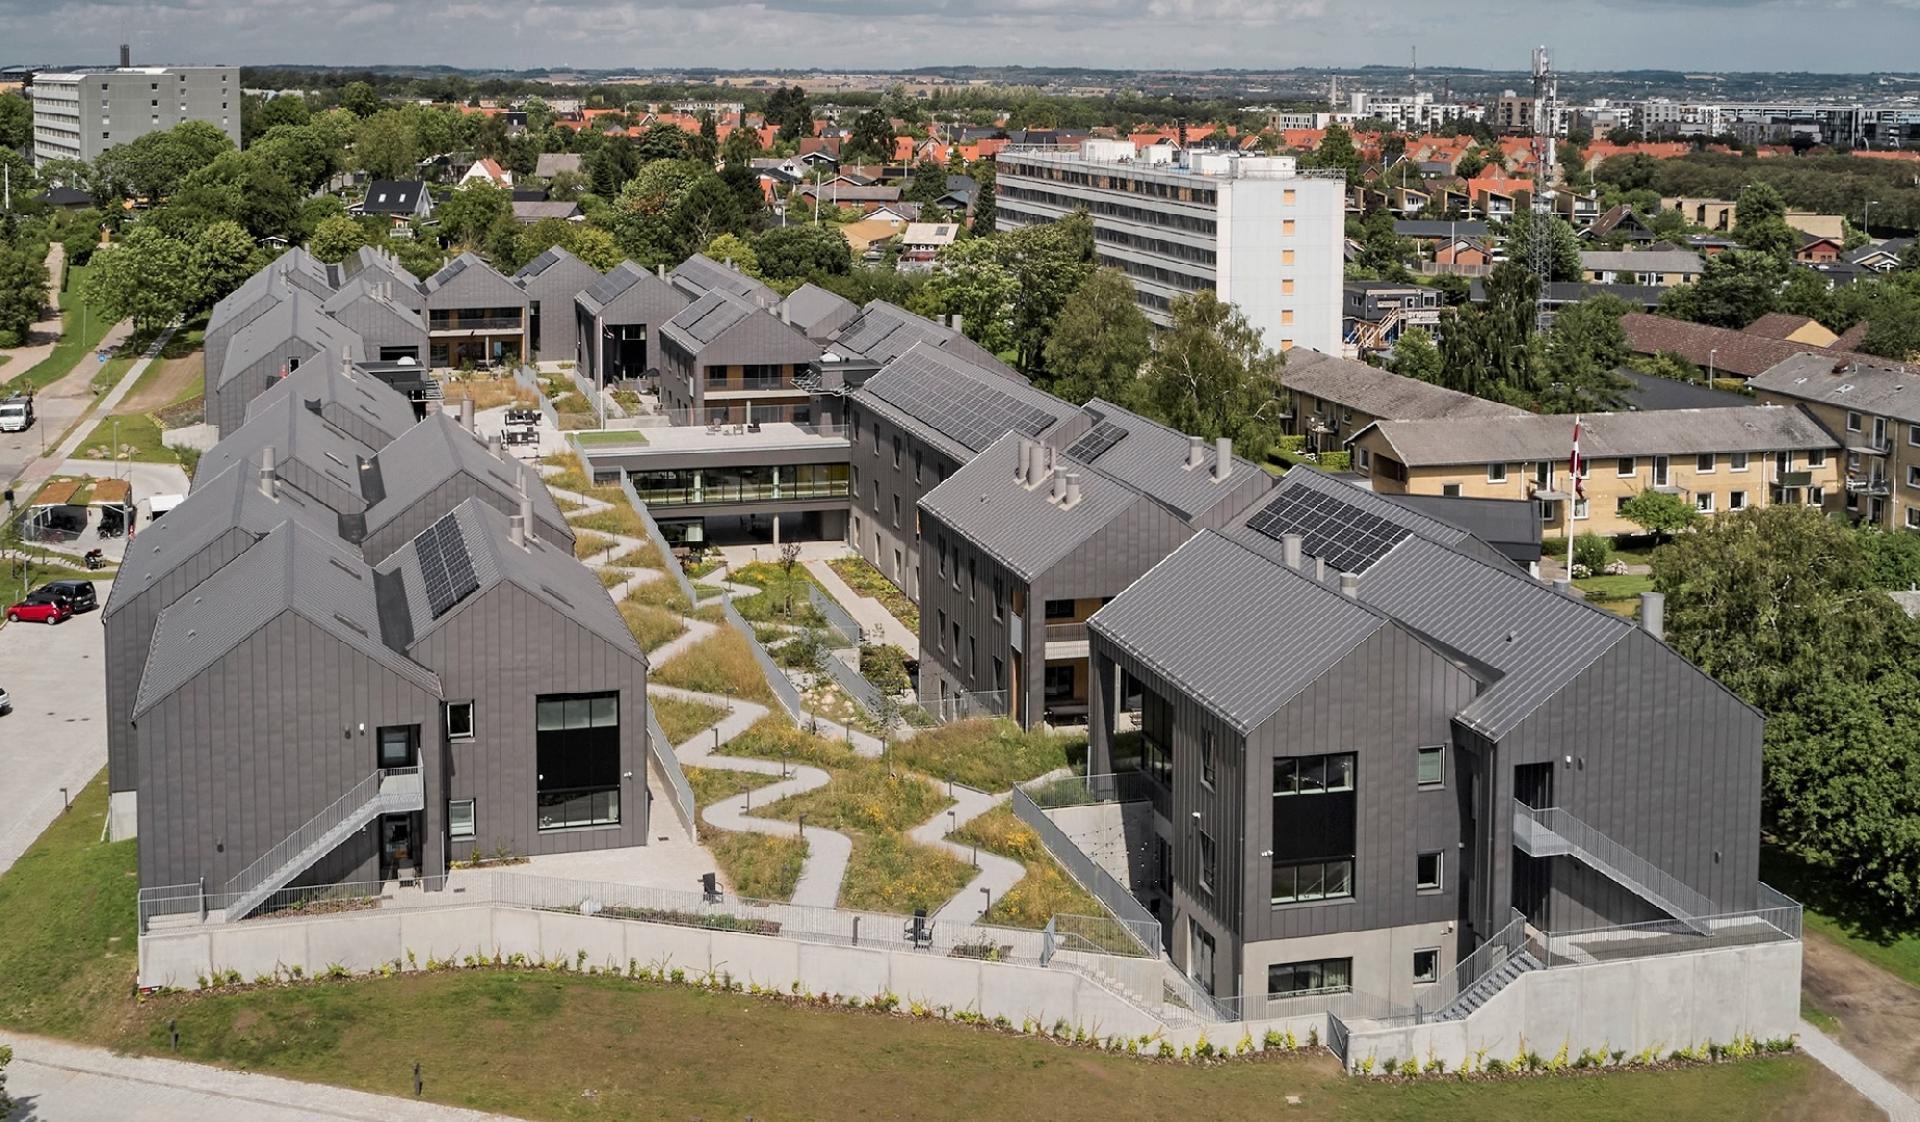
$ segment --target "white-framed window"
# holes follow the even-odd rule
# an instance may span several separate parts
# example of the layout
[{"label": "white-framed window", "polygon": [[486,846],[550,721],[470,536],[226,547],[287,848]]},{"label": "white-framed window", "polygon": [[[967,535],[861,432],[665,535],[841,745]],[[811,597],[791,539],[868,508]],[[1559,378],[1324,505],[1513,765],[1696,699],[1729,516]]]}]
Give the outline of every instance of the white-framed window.
[{"label": "white-framed window", "polygon": [[1444,863],[1444,852],[1435,850],[1418,853],[1416,859],[1416,890],[1422,892],[1437,892],[1443,888]]},{"label": "white-framed window", "polygon": [[1636,472],[1636,461],[1634,457],[1620,457],[1617,461],[1617,476],[1622,477],[1632,477]]},{"label": "white-framed window", "polygon": [[1920,423],[1910,424],[1908,430],[1908,442],[1910,446],[1920,447]]},{"label": "white-framed window", "polygon": [[1823,505],[1824,501],[1824,487],[1810,487],[1807,492],[1807,499],[1808,505],[1815,506]]},{"label": "white-framed window", "polygon": [[1417,785],[1423,789],[1444,786],[1445,752],[1445,745],[1420,746],[1417,750]]},{"label": "white-framed window", "polygon": [[1357,472],[1364,474],[1369,472],[1370,466],[1370,454],[1367,448],[1355,445],[1353,449],[1351,462]]},{"label": "white-framed window", "polygon": [[475,735],[474,702],[470,700],[447,702],[445,708],[445,715],[447,735],[450,740],[473,740]]},{"label": "white-framed window", "polygon": [[1846,427],[1848,432],[1860,432],[1862,429],[1862,417],[1858,412],[1852,411],[1848,411],[1846,415]]},{"label": "white-framed window", "polygon": [[1462,493],[1462,485],[1458,483],[1448,483],[1442,485],[1442,493],[1443,497],[1460,497]]},{"label": "white-framed window", "polygon": [[1702,453],[1696,455],[1696,474],[1711,474],[1716,470],[1717,456],[1713,453]]},{"label": "white-framed window", "polygon": [[1908,529],[1920,530],[1920,507],[1910,506],[1905,510],[1905,524]]},{"label": "white-framed window", "polygon": [[1807,456],[1807,462],[1810,469],[1818,469],[1824,467],[1826,459],[1826,451],[1817,449],[1809,452]]},{"label": "white-framed window", "polygon": [[1507,482],[1508,465],[1503,462],[1500,463],[1491,463],[1487,465],[1487,482],[1491,484],[1503,484]]},{"label": "white-framed window", "polygon": [[475,837],[477,832],[476,800],[472,799],[452,800],[448,803],[448,822],[449,836],[454,839],[469,839]]},{"label": "white-framed window", "polygon": [[1590,507],[1589,500],[1583,497],[1573,500],[1572,512],[1574,520],[1583,520],[1590,517]]},{"label": "white-framed window", "polygon": [[1439,952],[1438,948],[1417,949],[1413,953],[1413,983],[1418,984],[1436,983],[1438,976]]},{"label": "white-framed window", "polygon": [[1736,511],[1745,509],[1747,505],[1747,496],[1745,491],[1731,491],[1729,497],[1729,510]]},{"label": "white-framed window", "polygon": [[1750,453],[1742,452],[1729,453],[1729,472],[1744,472],[1749,470]]},{"label": "white-framed window", "polygon": [[1912,465],[1908,465],[1906,472],[1907,476],[1906,481],[1906,485],[1911,488],[1916,487],[1920,487],[1920,466]]},{"label": "white-framed window", "polygon": [[1711,492],[1701,492],[1695,495],[1696,510],[1702,513],[1712,513],[1715,509],[1715,495]]}]

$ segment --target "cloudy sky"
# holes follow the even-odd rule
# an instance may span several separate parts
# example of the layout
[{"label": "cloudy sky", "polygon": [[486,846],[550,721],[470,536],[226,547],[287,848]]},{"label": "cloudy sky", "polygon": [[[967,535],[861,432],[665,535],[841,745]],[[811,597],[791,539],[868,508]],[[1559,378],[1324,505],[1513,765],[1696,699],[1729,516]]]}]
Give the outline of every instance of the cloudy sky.
[{"label": "cloudy sky", "polygon": [[[1920,0],[1366,0],[920,0],[779,0],[669,4],[662,0],[542,0],[483,3],[472,0],[0,0],[0,63],[110,63],[121,40],[133,43],[136,61],[329,64],[433,63],[463,66],[546,67],[771,66],[872,68],[973,62],[1181,68],[1401,64],[1417,44],[1421,63],[1524,69],[1530,44],[1546,41],[1562,70],[1654,67],[1693,70],[1920,70]],[[1809,21],[1818,23],[1817,43],[1845,50],[1807,52]]]}]

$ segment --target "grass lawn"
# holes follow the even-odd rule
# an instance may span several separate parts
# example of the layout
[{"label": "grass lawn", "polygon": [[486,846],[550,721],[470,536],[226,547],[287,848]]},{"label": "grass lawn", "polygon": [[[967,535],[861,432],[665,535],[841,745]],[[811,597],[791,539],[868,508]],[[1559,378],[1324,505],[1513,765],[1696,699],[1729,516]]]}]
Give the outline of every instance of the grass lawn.
[{"label": "grass lawn", "polygon": [[[804,863],[808,847],[803,839],[721,830],[702,822],[698,828],[700,842],[711,851],[734,892],[749,899],[790,901]],[[778,782],[777,776],[712,768],[686,767],[685,771],[697,805],[703,808],[715,802]]]},{"label": "grass lawn", "polygon": [[782,800],[765,811],[766,816],[795,822],[803,813],[808,823],[840,831],[885,834],[903,833],[951,805],[951,800],[929,780],[905,773],[876,758],[859,757],[833,770],[831,782],[822,787]]},{"label": "grass lawn", "polygon": [[749,621],[762,622],[773,621],[804,627],[822,627],[825,623],[824,617],[812,607],[807,592],[808,586],[818,584],[802,565],[795,564],[790,578],[779,563],[757,562],[730,569],[729,580],[760,589],[759,595],[737,597],[734,602],[736,609]]},{"label": "grass lawn", "polygon": [[710,727],[724,717],[726,711],[718,706],[665,695],[650,695],[648,700],[653,712],[668,740],[675,745],[683,743],[696,734]]},{"label": "grass lawn", "polygon": [[997,792],[1085,758],[1086,738],[1085,734],[1052,734],[1038,728],[1027,732],[1008,720],[981,718],[924,730],[893,745],[893,755],[901,762],[917,770],[989,792]]},{"label": "grass lawn", "polygon": [[76,451],[82,458],[105,460],[116,459],[155,463],[179,463],[180,456],[163,443],[163,431],[152,417],[144,414],[113,416],[99,421]]},{"label": "grass lawn", "polygon": [[853,845],[838,901],[839,907],[904,915],[922,908],[933,914],[966,887],[977,871],[968,863],[958,859],[943,850],[914,842],[898,834],[865,834],[849,830]]},{"label": "grass lawn", "polygon": [[444,398],[449,405],[470,398],[474,400],[476,410],[484,410],[511,404],[532,407],[537,404],[537,395],[511,377],[489,377],[472,376],[446,379],[443,384]]},{"label": "grass lawn", "polygon": [[643,434],[636,430],[605,430],[578,433],[574,438],[576,443],[585,447],[626,447],[645,446],[649,443]]},{"label": "grass lawn", "polygon": [[64,376],[98,346],[99,342],[113,324],[102,315],[91,311],[82,316],[82,285],[90,267],[70,264],[67,268],[68,286],[62,297],[63,334],[45,359],[13,377],[6,385],[11,389],[41,389]]},{"label": "grass lawn", "polygon": [[1639,595],[1654,588],[1651,575],[1602,575],[1574,580],[1574,584],[1592,604],[1632,617],[1637,609]]},{"label": "grass lawn", "polygon": [[662,576],[638,586],[629,592],[628,601],[648,605],[675,613],[696,614],[682,592],[678,583],[669,576]]},{"label": "grass lawn", "polygon": [[776,704],[772,691],[745,637],[731,627],[722,626],[713,634],[683,651],[654,670],[653,681],[694,691],[735,697],[769,706]]},{"label": "grass lawn", "polygon": [[[618,603],[617,608],[628,628],[642,649],[651,652],[679,637],[686,632],[678,614],[628,599]],[[617,573],[624,578],[626,574],[613,570],[605,570],[609,573]]]},{"label": "grass lawn", "polygon": [[613,534],[642,539],[647,535],[645,525],[640,515],[627,504],[623,493],[618,500],[603,508],[589,512],[577,512],[568,517],[568,521],[577,528],[603,534]]},{"label": "grass lawn", "polygon": [[987,923],[1030,928],[1043,928],[1053,916],[1062,914],[1098,917],[1108,915],[1103,905],[1072,880],[1046,850],[1037,833],[1019,819],[1008,805],[1001,805],[973,820],[950,838],[1021,862],[1026,866],[1027,874],[1000,899],[994,902],[984,918]]},{"label": "grass lawn", "polygon": [[[146,1054],[168,1054],[167,1022],[177,1022],[183,1059],[402,1096],[411,1094],[412,1063],[421,1063],[427,1100],[555,1122],[583,1118],[844,1120],[849,1118],[1114,1120],[1356,1119],[1455,1122],[1729,1119],[1744,1122],[1864,1122],[1880,1116],[1810,1060],[1795,1055],[1679,1070],[1461,1083],[1450,1079],[1407,1085],[1351,1081],[1326,1056],[1295,1056],[1203,1067],[1144,1062],[966,1026],[576,973],[465,971],[258,988],[200,997],[181,995],[133,1003],[135,842],[100,843],[107,792],[96,780],[0,881],[0,1025]],[[1288,1093],[1302,1098],[1299,1107],[1280,1107]]]},{"label": "grass lawn", "polygon": [[879,600],[889,613],[917,636],[920,629],[919,611],[912,601],[874,566],[861,557],[854,555],[831,560],[827,563],[855,592]]}]

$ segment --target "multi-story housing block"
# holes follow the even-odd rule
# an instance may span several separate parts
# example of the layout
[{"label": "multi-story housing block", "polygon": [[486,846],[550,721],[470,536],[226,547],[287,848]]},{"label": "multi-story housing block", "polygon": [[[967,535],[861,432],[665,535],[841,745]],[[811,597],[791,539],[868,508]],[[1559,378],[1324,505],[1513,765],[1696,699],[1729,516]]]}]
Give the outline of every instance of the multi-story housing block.
[{"label": "multi-story housing block", "polygon": [[1077,151],[1029,147],[1008,148],[996,155],[998,230],[1056,221],[1082,209],[1092,216],[1098,262],[1125,272],[1133,282],[1141,307],[1155,323],[1167,324],[1172,300],[1205,289],[1238,306],[1273,351],[1305,346],[1336,354],[1340,346],[1346,185],[1341,175],[1299,170],[1293,159],[1199,150],[1175,154],[1161,146],[1137,151],[1130,141],[1089,140]]},{"label": "multi-story housing block", "polygon": [[1843,508],[1852,518],[1883,529],[1920,530],[1920,372],[1905,364],[1858,355],[1799,354],[1788,358],[1748,382],[1759,401],[1807,410],[1844,448],[1844,476],[1838,489],[1827,492],[1829,509]]},{"label": "multi-story housing block", "polygon": [[810,422],[813,417],[812,394],[801,377],[819,355],[820,346],[768,308],[719,287],[702,295],[661,326],[659,334],[660,405],[694,422],[743,424],[761,421]]},{"label": "multi-story housing block", "polygon": [[1537,500],[1544,531],[1557,536],[1590,532],[1607,535],[1642,532],[1620,513],[1623,504],[1645,490],[1680,495],[1701,514],[1713,514],[1775,504],[1820,506],[1841,496],[1841,443],[1801,408],[1773,406],[1687,409],[1593,414],[1582,417],[1580,496],[1569,476],[1575,418],[1549,415],[1493,416],[1430,420],[1379,420],[1350,439],[1353,466],[1377,492]]},{"label": "multi-story housing block", "polygon": [[189,121],[205,121],[227,134],[237,149],[241,140],[241,91],[238,67],[124,67],[108,70],[34,74],[31,88],[34,118],[34,156],[36,168],[58,159],[92,162],[110,148]]},{"label": "multi-story housing block", "polygon": [[1287,432],[1304,437],[1308,452],[1342,451],[1353,436],[1379,420],[1406,420],[1493,416],[1526,416],[1524,410],[1386,371],[1363,362],[1307,351],[1296,351],[1281,371],[1281,385],[1288,391]]}]

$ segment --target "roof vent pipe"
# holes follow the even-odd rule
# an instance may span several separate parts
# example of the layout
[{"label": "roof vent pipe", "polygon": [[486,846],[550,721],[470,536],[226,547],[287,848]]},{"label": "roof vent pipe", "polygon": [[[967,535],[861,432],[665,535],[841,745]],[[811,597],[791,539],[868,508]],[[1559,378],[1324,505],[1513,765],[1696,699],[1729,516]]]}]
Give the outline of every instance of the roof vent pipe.
[{"label": "roof vent pipe", "polygon": [[475,432],[475,400],[469,396],[461,399],[459,416],[462,427],[471,433]]},{"label": "roof vent pipe", "polygon": [[1324,583],[1326,576],[1326,564],[1324,558],[1315,556],[1313,578],[1318,583]]},{"label": "roof vent pipe", "polygon": [[259,489],[262,495],[271,500],[277,500],[277,479],[275,467],[275,453],[273,447],[262,448],[258,476]]},{"label": "roof vent pipe", "polygon": [[1025,483],[1030,469],[1031,446],[1033,442],[1023,436],[1019,441],[1015,466],[1015,477],[1018,482]]},{"label": "roof vent pipe", "polygon": [[522,515],[516,514],[509,517],[509,543],[516,547],[525,548],[525,535]]},{"label": "roof vent pipe", "polygon": [[1351,599],[1358,599],[1360,580],[1359,574],[1349,572],[1343,572],[1340,577],[1340,590],[1343,595]]},{"label": "roof vent pipe", "polygon": [[1077,472],[1065,473],[1065,485],[1063,509],[1077,506],[1081,499],[1081,475]]},{"label": "roof vent pipe", "polygon": [[1289,569],[1298,570],[1302,568],[1302,554],[1303,538],[1297,534],[1284,534],[1281,539],[1282,543],[1283,562]]},{"label": "roof vent pipe", "polygon": [[489,453],[495,456],[500,456],[502,448],[502,444],[501,435],[496,432],[488,435],[486,443]]},{"label": "roof vent pipe", "polygon": [[1200,467],[1204,461],[1204,439],[1197,435],[1190,435],[1187,457],[1185,466],[1190,469]]},{"label": "roof vent pipe", "polygon": [[1057,502],[1066,502],[1069,477],[1068,473],[1054,473],[1052,479],[1052,499]]},{"label": "roof vent pipe", "polygon": [[1233,458],[1231,438],[1223,436],[1216,439],[1215,446],[1216,457],[1213,474],[1216,480],[1222,480],[1228,477],[1231,471]]},{"label": "roof vent pipe", "polygon": [[530,495],[523,493],[520,499],[518,519],[521,524],[523,537],[527,543],[536,539],[533,501]]},{"label": "roof vent pipe", "polygon": [[1032,441],[1028,450],[1028,469],[1026,482],[1029,488],[1038,487],[1044,483],[1048,474],[1045,459],[1045,446],[1037,441]]},{"label": "roof vent pipe", "polygon": [[1658,640],[1664,641],[1664,596],[1661,592],[1648,591],[1642,593],[1640,598],[1641,612],[1641,626],[1649,635]]},{"label": "roof vent pipe", "polygon": [[667,270],[665,265],[662,263],[656,266],[658,276],[663,279],[667,277]]}]

